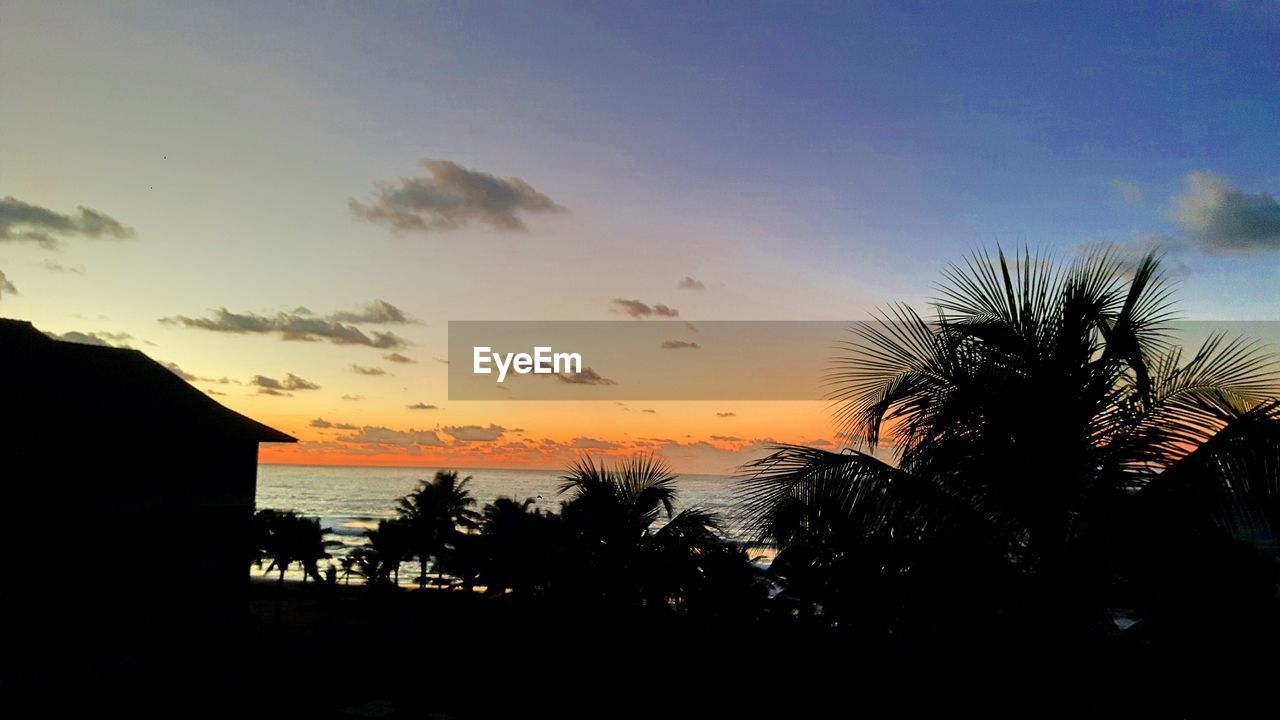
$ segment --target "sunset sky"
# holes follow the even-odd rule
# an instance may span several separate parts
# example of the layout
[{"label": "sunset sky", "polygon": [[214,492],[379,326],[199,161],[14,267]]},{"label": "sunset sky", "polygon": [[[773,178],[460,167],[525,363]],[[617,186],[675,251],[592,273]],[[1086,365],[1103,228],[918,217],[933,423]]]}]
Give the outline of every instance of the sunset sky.
[{"label": "sunset sky", "polygon": [[658,451],[684,472],[729,471],[766,441],[837,443],[824,402],[571,402],[449,401],[446,384],[448,320],[577,320],[662,320],[661,304],[682,320],[858,320],[890,301],[924,304],[941,269],[976,248],[1029,246],[1065,257],[1094,243],[1164,248],[1187,318],[1277,320],[1280,311],[1280,3],[1239,1],[1199,3],[850,3],[846,4],[410,3],[233,4],[5,2],[0,5],[0,316],[24,319],[55,335],[133,347],[176,367],[223,404],[302,438],[298,446],[263,446],[264,462],[557,467],[579,452]]}]

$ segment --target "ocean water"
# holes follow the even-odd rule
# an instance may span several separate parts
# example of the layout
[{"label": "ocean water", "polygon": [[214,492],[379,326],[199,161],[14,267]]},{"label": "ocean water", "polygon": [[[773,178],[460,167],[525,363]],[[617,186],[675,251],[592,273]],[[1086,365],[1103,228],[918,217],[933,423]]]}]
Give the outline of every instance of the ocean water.
[{"label": "ocean water", "polygon": [[[340,541],[343,545],[332,550],[335,559],[365,542],[363,532],[376,526],[379,520],[394,517],[396,499],[409,493],[420,480],[433,478],[435,468],[413,468],[258,465],[256,508],[263,509],[292,510],[306,516],[319,517],[323,527],[332,529],[328,539]],[[562,472],[553,470],[498,469],[460,469],[458,474],[472,478],[467,487],[477,502],[476,511],[501,495],[517,499],[534,498],[538,507],[557,512],[565,496],[558,494]],[[683,475],[676,482],[678,496],[675,511],[696,505],[720,515],[728,538],[742,540],[740,529],[731,522],[735,503],[733,477],[706,475]],[[416,564],[408,563],[401,573],[402,582],[416,571]],[[301,579],[301,572],[295,568],[286,573],[287,578]]]}]

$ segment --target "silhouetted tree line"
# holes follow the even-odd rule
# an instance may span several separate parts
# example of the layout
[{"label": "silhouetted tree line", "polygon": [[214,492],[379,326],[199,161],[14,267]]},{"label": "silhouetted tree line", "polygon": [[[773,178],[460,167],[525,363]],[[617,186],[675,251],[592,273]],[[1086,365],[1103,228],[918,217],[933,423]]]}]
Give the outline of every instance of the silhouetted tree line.
[{"label": "silhouetted tree line", "polygon": [[[1016,262],[980,255],[949,271],[927,318],[902,305],[857,328],[831,379],[843,433],[854,445],[841,452],[783,445],[746,467],[740,486],[740,518],[753,543],[773,547],[777,556],[764,571],[749,562],[746,545],[725,539],[724,520],[698,507],[677,510],[675,478],[660,460],[640,455],[612,465],[584,457],[565,472],[559,512],[549,512],[530,499],[500,498],[476,511],[464,477],[441,471],[398,502],[396,518],[381,521],[340,563],[344,580],[356,575],[369,585],[398,585],[401,565],[414,562],[419,586],[457,587],[506,598],[653,609],[700,616],[769,619],[901,639],[936,637],[958,632],[1066,639],[1118,633],[1122,620],[1139,621],[1132,634],[1166,638],[1276,628],[1276,561],[1260,550],[1280,532],[1280,415],[1275,364],[1252,342],[1215,335],[1189,355],[1174,344],[1169,292],[1154,255],[1131,264],[1104,250],[1065,266],[1026,254]],[[299,563],[314,580],[328,547],[317,521],[263,510],[258,560],[272,558],[268,571]]]},{"label": "silhouetted tree line", "polygon": [[[418,587],[454,588],[519,599],[557,600],[711,613],[743,612],[748,605],[758,605],[767,594],[763,576],[749,561],[744,546],[725,540],[716,516],[697,507],[676,511],[675,477],[661,460],[640,455],[611,466],[586,457],[567,471],[561,491],[566,497],[558,513],[545,511],[531,498],[520,501],[501,496],[477,513],[465,479],[452,471],[440,471],[397,502],[397,517],[383,520],[365,533],[366,543],[352,549],[340,561],[343,581],[355,575],[371,586],[397,586],[402,565],[416,566]],[[297,562],[308,576],[320,580],[318,562],[330,555],[317,520],[265,509],[256,515],[260,529],[257,563],[283,575],[284,568]]]}]

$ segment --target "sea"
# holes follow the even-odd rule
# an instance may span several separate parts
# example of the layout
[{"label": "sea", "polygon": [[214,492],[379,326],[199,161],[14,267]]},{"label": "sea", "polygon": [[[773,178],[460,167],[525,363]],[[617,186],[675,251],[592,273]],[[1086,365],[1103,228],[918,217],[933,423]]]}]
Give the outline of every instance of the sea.
[{"label": "sea", "polygon": [[[363,544],[365,531],[376,527],[379,520],[394,517],[396,500],[412,491],[419,481],[432,479],[437,469],[423,468],[281,465],[260,464],[258,468],[256,505],[258,509],[292,510],[302,515],[319,518],[322,526],[331,532],[326,538],[342,543],[330,550],[334,564],[350,550]],[[559,493],[563,472],[554,470],[518,469],[478,469],[456,469],[462,477],[470,477],[467,488],[476,500],[475,510],[480,511],[486,503],[503,496],[522,501],[532,497],[537,507],[558,512],[566,496]],[[735,478],[715,475],[682,475],[676,480],[677,496],[675,511],[695,506],[717,513],[722,520],[726,537],[732,540],[745,540],[740,526],[733,522],[735,506]],[[301,580],[302,572],[295,567],[286,572],[286,578]],[[413,573],[407,564],[401,578]],[[253,574],[262,575],[266,565]]]}]

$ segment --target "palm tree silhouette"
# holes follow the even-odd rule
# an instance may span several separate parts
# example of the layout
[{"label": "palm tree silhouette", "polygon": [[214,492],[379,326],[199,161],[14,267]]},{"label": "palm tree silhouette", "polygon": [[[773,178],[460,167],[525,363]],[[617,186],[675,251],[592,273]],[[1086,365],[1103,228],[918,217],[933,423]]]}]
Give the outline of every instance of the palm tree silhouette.
[{"label": "palm tree silhouette", "polygon": [[324,536],[330,533],[330,529],[321,527],[319,519],[303,517],[292,511],[264,509],[255,513],[255,523],[259,529],[260,554],[272,560],[265,572],[275,570],[279,573],[278,582],[282,584],[288,567],[296,562],[302,566],[304,584],[308,577],[320,582],[319,561],[330,557],[329,549],[341,545],[338,541],[326,540]]},{"label": "palm tree silhouette", "polygon": [[556,514],[542,512],[532,497],[519,502],[508,497],[499,497],[483,508],[478,539],[482,544],[480,551],[483,557],[478,580],[492,594],[500,594],[508,590],[519,593],[535,593],[546,589],[558,572],[557,558],[562,554],[565,541],[562,524]]},{"label": "palm tree silhouette", "polygon": [[651,607],[667,607],[688,589],[691,577],[698,574],[697,555],[700,548],[720,541],[716,516],[700,508],[688,508],[675,515],[676,477],[664,462],[651,455],[636,455],[611,466],[584,456],[570,467],[558,492],[570,495],[560,514],[573,537],[572,544],[581,567],[571,575],[587,584],[578,590],[602,594],[605,599],[623,602],[640,602]]},{"label": "palm tree silhouette", "polygon": [[469,508],[476,503],[466,487],[472,477],[460,479],[456,471],[437,471],[432,481],[423,481],[409,494],[397,501],[397,515],[408,527],[411,554],[419,559],[421,574],[418,585],[425,587],[428,577],[428,564],[435,558],[440,582],[443,583],[443,568],[438,561],[440,556],[456,543],[460,533],[477,527],[478,514]]},{"label": "palm tree silhouette", "polygon": [[399,581],[400,564],[410,555],[410,530],[404,519],[380,519],[377,528],[364,532],[369,544],[353,551],[359,571],[369,584],[387,581],[398,587]]},{"label": "palm tree silhouette", "polygon": [[[828,379],[842,430],[857,446],[838,453],[785,444],[749,466],[740,493],[750,532],[780,548],[774,570],[811,611],[854,622],[889,605],[902,611],[892,583],[932,578],[949,583],[950,597],[973,591],[1025,586],[1038,613],[1063,619],[1066,628],[1097,618],[1117,578],[1125,575],[1117,545],[1135,534],[1264,526],[1273,533],[1279,526],[1280,429],[1275,368],[1254,342],[1214,335],[1188,358],[1174,345],[1170,294],[1153,254],[1129,268],[1113,253],[1100,249],[1065,267],[1025,252],[1019,262],[980,254],[947,271],[929,320],[903,304],[856,328]],[[888,438],[895,463],[875,454]],[[1152,524],[1151,518],[1177,515],[1177,523]]]}]

